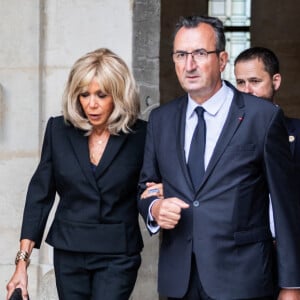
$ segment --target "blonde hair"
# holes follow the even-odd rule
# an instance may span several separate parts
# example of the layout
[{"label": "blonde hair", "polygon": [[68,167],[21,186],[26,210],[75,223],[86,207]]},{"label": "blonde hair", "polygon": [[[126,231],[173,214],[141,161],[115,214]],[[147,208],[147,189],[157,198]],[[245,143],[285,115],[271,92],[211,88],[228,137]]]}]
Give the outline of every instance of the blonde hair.
[{"label": "blonde hair", "polygon": [[112,96],[114,104],[114,109],[108,120],[108,129],[110,133],[116,135],[120,132],[128,133],[131,127],[137,119],[140,112],[140,104],[137,86],[132,74],[124,61],[114,53],[108,49],[104,48],[100,48],[83,56],[76,61],[71,70],[68,79],[63,96],[63,115],[66,122],[69,122],[78,128],[86,131],[90,134],[92,127],[84,113],[79,100],[79,96],[94,78],[97,82],[102,92]]}]

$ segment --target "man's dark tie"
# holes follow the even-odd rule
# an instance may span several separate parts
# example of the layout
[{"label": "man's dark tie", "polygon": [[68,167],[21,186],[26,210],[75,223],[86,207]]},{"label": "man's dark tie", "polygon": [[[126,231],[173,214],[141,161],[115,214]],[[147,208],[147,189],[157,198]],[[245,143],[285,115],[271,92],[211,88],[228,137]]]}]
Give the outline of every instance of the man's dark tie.
[{"label": "man's dark tie", "polygon": [[206,128],[205,121],[203,115],[204,111],[205,111],[202,107],[198,106],[195,110],[198,116],[198,123],[193,134],[192,140],[191,142],[188,160],[188,167],[190,174],[195,190],[197,190],[202,180],[205,171],[204,162],[205,145],[206,137]]}]

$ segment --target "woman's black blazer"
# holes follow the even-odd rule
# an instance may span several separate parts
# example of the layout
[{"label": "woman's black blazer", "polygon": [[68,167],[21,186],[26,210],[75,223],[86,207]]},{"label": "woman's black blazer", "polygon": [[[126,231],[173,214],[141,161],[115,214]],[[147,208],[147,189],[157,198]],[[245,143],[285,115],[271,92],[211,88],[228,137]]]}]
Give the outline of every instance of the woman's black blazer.
[{"label": "woman's black blazer", "polygon": [[21,234],[21,239],[29,239],[35,241],[35,247],[39,248],[41,243],[49,213],[53,205],[56,194],[60,197],[54,218],[45,242],[56,248],[70,251],[115,254],[132,254],[140,252],[143,247],[143,243],[138,222],[138,214],[136,197],[137,193],[137,184],[142,163],[146,131],[146,121],[138,120],[132,128],[132,132],[128,134],[121,133],[117,136],[110,136],[106,149],[94,173],[89,158],[88,139],[85,132],[65,123],[62,116],[49,119],[46,129],[40,162],[29,184],[24,212]]}]

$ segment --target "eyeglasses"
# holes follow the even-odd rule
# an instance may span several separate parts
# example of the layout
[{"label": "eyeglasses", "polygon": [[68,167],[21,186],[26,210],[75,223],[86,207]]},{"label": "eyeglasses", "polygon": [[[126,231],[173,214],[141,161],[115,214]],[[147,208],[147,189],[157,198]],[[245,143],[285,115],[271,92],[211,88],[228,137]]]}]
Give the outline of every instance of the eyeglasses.
[{"label": "eyeglasses", "polygon": [[204,49],[197,49],[191,52],[181,51],[177,51],[172,53],[173,59],[175,63],[182,63],[186,62],[189,53],[196,62],[201,62],[205,60],[206,60],[208,55],[214,53],[219,53],[222,51],[216,50],[212,51],[208,51]]}]

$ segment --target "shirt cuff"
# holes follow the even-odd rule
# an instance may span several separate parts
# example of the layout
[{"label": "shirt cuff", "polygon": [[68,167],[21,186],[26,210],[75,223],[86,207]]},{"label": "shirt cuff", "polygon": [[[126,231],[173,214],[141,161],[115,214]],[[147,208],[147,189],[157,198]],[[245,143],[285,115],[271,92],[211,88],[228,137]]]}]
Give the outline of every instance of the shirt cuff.
[{"label": "shirt cuff", "polygon": [[151,209],[155,202],[159,200],[160,199],[155,199],[150,205],[148,210],[147,223],[147,227],[149,231],[153,234],[157,233],[160,229],[160,227],[154,219],[151,213]]}]

